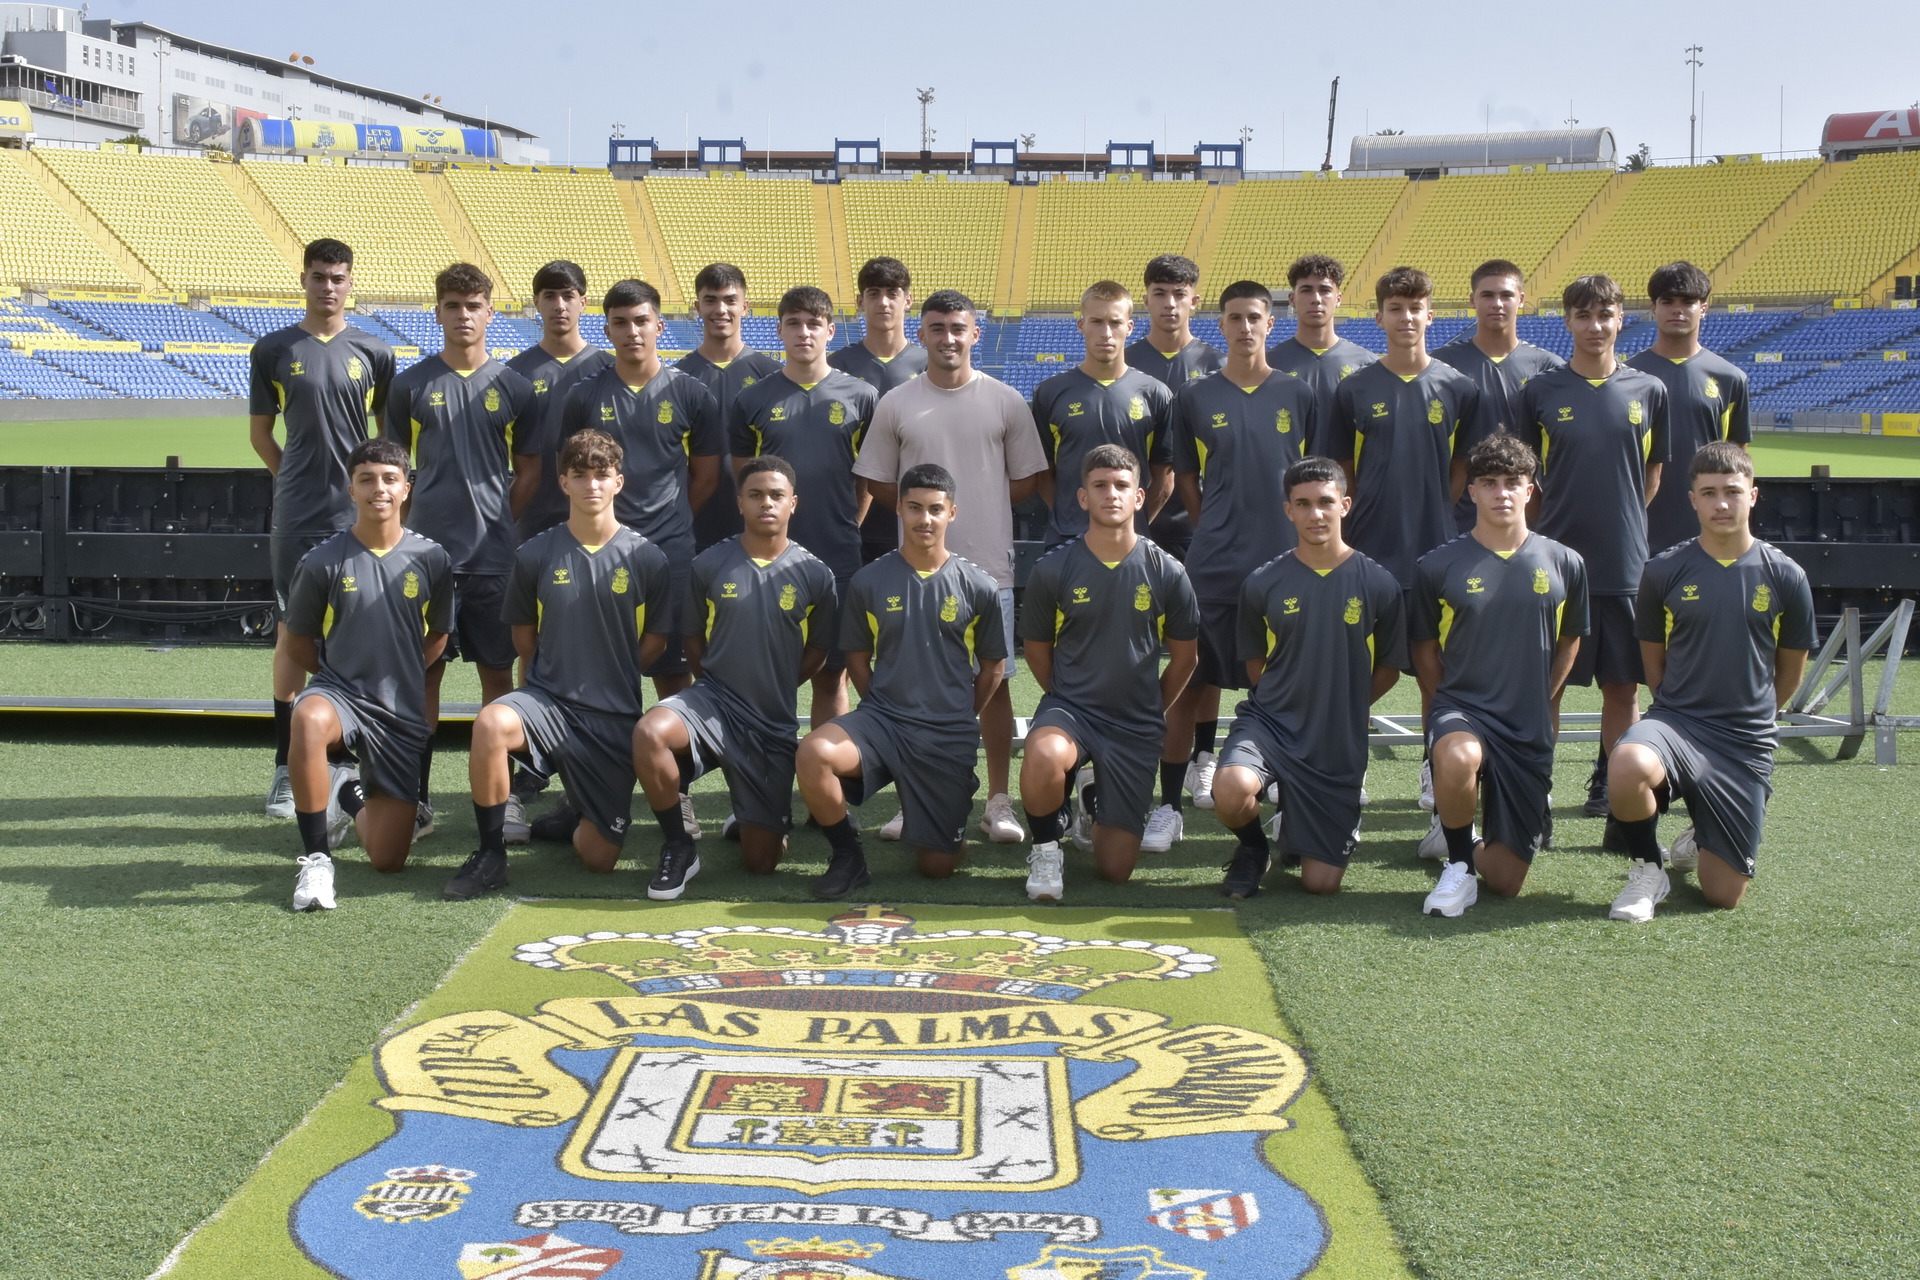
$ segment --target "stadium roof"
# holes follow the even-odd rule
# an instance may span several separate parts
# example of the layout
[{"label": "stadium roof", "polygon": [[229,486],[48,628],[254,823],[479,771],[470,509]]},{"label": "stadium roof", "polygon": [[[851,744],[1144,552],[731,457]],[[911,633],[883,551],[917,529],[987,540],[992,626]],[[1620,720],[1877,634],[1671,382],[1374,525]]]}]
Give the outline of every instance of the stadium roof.
[{"label": "stadium roof", "polygon": [[175,48],[199,53],[243,65],[264,73],[285,77],[290,70],[309,81],[385,103],[399,110],[418,115],[433,113],[464,126],[495,129],[522,139],[535,139],[539,136],[496,119],[462,113],[436,106],[430,107],[415,98],[320,73],[307,66],[294,66],[281,59],[224,46],[182,35],[146,22],[113,22],[115,34],[124,31],[143,33],[149,38],[164,37]]},{"label": "stadium roof", "polygon": [[1363,135],[1352,138],[1348,170],[1375,171],[1501,167],[1517,164],[1617,164],[1617,146],[1610,128],[1591,129],[1426,135]]}]

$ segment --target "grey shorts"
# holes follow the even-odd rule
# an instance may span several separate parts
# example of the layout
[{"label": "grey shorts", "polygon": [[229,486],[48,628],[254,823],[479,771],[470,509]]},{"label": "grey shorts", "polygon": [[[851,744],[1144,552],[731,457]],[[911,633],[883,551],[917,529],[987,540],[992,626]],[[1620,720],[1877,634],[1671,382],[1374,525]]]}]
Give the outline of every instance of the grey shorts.
[{"label": "grey shorts", "polygon": [[333,707],[340,722],[343,748],[355,759],[364,790],[369,794],[412,801],[418,797],[421,765],[431,739],[425,724],[403,727],[341,690],[318,684],[311,685],[296,696],[295,705],[309,697],[325,698]]},{"label": "grey shorts", "polygon": [[465,659],[475,665],[497,670],[512,669],[517,655],[512,642],[511,628],[502,617],[506,580],[505,574],[455,574],[455,625],[444,654],[447,660]]},{"label": "grey shorts", "polygon": [[1002,616],[1006,653],[1003,668],[1004,677],[1010,681],[1018,670],[1017,656],[1020,651],[1015,625],[1015,598],[1012,588],[999,588],[998,597]]},{"label": "grey shorts", "polygon": [[528,745],[515,757],[543,776],[561,775],[568,798],[587,821],[615,845],[622,844],[631,820],[632,797],[636,781],[632,763],[633,718],[584,712],[536,689],[522,688],[504,695],[497,703],[514,711],[520,719]]},{"label": "grey shorts", "polygon": [[1050,726],[1068,734],[1080,748],[1076,768],[1091,760],[1097,776],[1094,817],[1097,824],[1142,835],[1158,781],[1163,732],[1129,734],[1122,728],[1094,718],[1048,695],[1042,697],[1028,731]]},{"label": "grey shorts", "polygon": [[686,598],[690,583],[690,554],[682,555],[669,553],[669,614],[665,646],[659,658],[643,672],[648,678],[688,674],[690,668],[684,645],[685,621],[682,616],[686,608]]},{"label": "grey shorts", "polygon": [[1358,778],[1350,784],[1330,782],[1325,776],[1311,771],[1297,750],[1289,750],[1267,726],[1252,715],[1236,715],[1218,760],[1219,768],[1240,767],[1252,770],[1264,784],[1278,782],[1280,793],[1280,811],[1284,814],[1280,841],[1282,852],[1340,867],[1347,866],[1358,843],[1361,787]]},{"label": "grey shorts", "polygon": [[656,706],[679,717],[687,729],[695,778],[720,767],[726,778],[733,814],[742,823],[785,834],[791,827],[797,727],[783,734],[772,734],[734,708],[708,684],[697,681],[688,688],[659,701]]},{"label": "grey shorts", "polygon": [[1201,600],[1199,606],[1198,665],[1189,687],[1206,685],[1236,690],[1249,688],[1245,662],[1239,657],[1239,605],[1235,603]]},{"label": "grey shorts", "polygon": [[1744,876],[1753,877],[1771,787],[1772,753],[1735,754],[1704,742],[1700,735],[1689,735],[1683,727],[1660,717],[1656,709],[1627,730],[1619,741],[1647,747],[1659,758],[1667,774],[1666,796],[1661,797],[1662,810],[1674,794],[1685,799],[1699,849],[1717,856]]},{"label": "grey shorts", "polygon": [[330,538],[333,534],[284,534],[276,532],[270,535],[270,561],[276,621],[284,621],[293,575],[299,563],[311,549]]},{"label": "grey shorts", "polygon": [[1644,671],[1639,642],[1635,633],[1636,599],[1629,596],[1589,595],[1590,633],[1582,638],[1566,683],[1572,685],[1644,683]]},{"label": "grey shorts", "polygon": [[921,726],[908,724],[863,705],[834,720],[860,750],[862,775],[860,789],[863,800],[893,782],[903,815],[902,841],[912,847],[957,853],[964,843],[965,827],[979,783],[975,766],[979,748],[977,732],[970,723],[964,731],[938,735]]},{"label": "grey shorts", "polygon": [[1463,732],[1475,737],[1482,749],[1482,762],[1479,780],[1482,838],[1510,849],[1529,864],[1540,846],[1551,783],[1551,756],[1543,763],[1529,759],[1483,719],[1462,708],[1436,705],[1428,718],[1428,747],[1449,734]]}]

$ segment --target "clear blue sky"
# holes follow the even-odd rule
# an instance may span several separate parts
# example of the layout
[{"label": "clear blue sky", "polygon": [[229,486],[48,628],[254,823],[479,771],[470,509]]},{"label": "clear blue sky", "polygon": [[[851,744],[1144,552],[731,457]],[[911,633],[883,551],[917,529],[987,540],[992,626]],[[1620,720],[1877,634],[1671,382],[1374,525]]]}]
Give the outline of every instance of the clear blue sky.
[{"label": "clear blue sky", "polygon": [[1703,45],[1701,153],[1773,151],[1781,146],[1781,88],[1785,86],[1785,148],[1813,149],[1827,113],[1907,106],[1920,96],[1920,6],[1909,0],[1841,8],[1804,4],[1618,0],[1591,8],[1563,3],[1352,3],[1306,7],[1251,0],[1232,5],[1202,2],[887,4],[516,3],[476,0],[464,5],[333,0],[317,6],[177,0],[96,0],[91,15],[151,21],[198,37],[278,56],[297,49],[316,58],[316,71],[410,93],[433,91],[451,108],[490,115],[543,135],[564,160],[570,107],[574,159],[603,164],[610,123],[677,148],[682,136],[745,137],[750,148],[827,149],[834,138],[883,135],[890,150],[917,148],[917,87],[933,86],[937,149],[1034,132],[1039,150],[1067,150],[1146,138],[1188,152],[1196,141],[1231,141],[1251,127],[1250,168],[1316,168],[1324,150],[1328,81],[1342,77],[1334,164],[1343,168],[1351,135],[1390,127],[1416,133],[1557,127],[1565,116],[1613,128],[1624,152],[1646,141],[1657,158],[1688,154],[1688,44]]}]

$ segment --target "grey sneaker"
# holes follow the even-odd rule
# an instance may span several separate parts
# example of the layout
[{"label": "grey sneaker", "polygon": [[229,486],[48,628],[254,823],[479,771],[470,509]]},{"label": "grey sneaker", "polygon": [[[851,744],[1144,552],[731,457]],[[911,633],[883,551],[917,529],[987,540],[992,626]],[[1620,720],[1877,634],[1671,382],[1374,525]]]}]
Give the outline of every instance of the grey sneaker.
[{"label": "grey sneaker", "polygon": [[505,807],[504,840],[507,845],[524,845],[529,843],[531,838],[531,829],[524,803],[516,796],[510,795]]},{"label": "grey sneaker", "polygon": [[292,819],[295,815],[296,807],[290,780],[289,766],[277,765],[274,770],[273,779],[268,792],[265,807],[266,816],[277,819]]},{"label": "grey sneaker", "polygon": [[1657,905],[1670,893],[1670,880],[1665,870],[1657,863],[1635,860],[1631,862],[1626,886],[1613,902],[1609,914],[1610,919],[1633,923],[1643,923],[1652,920]]},{"label": "grey sneaker", "polygon": [[415,822],[411,840],[415,842],[433,835],[436,830],[436,813],[430,802],[418,802]]},{"label": "grey sneaker", "polygon": [[1026,881],[1026,892],[1029,899],[1037,901],[1059,902],[1064,894],[1063,870],[1064,866],[1064,853],[1057,841],[1034,844],[1028,856],[1029,875]]}]

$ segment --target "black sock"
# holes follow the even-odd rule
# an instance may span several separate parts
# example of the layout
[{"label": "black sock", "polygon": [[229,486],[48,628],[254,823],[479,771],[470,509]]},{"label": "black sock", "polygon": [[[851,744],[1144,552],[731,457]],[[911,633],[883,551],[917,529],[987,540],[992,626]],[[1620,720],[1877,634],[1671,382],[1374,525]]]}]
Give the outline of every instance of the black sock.
[{"label": "black sock", "polygon": [[273,714],[275,733],[275,767],[284,767],[288,764],[291,734],[291,718],[293,705],[291,701],[283,701],[276,698],[273,702]]},{"label": "black sock", "polygon": [[1447,845],[1449,863],[1464,863],[1470,872],[1475,870],[1473,827],[1471,821],[1467,825],[1459,827],[1448,827],[1443,824],[1442,829]]},{"label": "black sock", "polygon": [[1026,813],[1034,844],[1058,843],[1069,828],[1070,821],[1070,808],[1064,803],[1054,811],[1043,814],[1036,814],[1030,810]]},{"label": "black sock", "polygon": [[327,824],[327,814],[324,810],[313,812],[296,811],[295,815],[302,848],[305,853],[328,853]]},{"label": "black sock", "polygon": [[1594,781],[1604,782],[1607,777],[1608,751],[1602,746],[1597,752],[1595,765],[1592,776]]},{"label": "black sock", "polygon": [[492,805],[482,805],[476,802],[473,806],[479,833],[479,851],[484,854],[505,855],[505,838],[504,831],[506,808],[505,802]]},{"label": "black sock", "polygon": [[857,833],[850,814],[844,816],[839,822],[823,827],[822,829],[834,854],[859,856],[862,852]]},{"label": "black sock", "polygon": [[1181,810],[1186,766],[1186,762],[1169,762],[1162,760],[1160,767],[1161,791],[1161,803],[1170,806],[1177,811]]},{"label": "black sock", "polygon": [[652,810],[664,838],[668,842],[687,839],[681,808],[677,801],[663,809]]},{"label": "black sock", "polygon": [[365,808],[365,794],[363,785],[359,777],[349,777],[339,788],[336,798],[344,811],[351,817],[356,817]]},{"label": "black sock", "polygon": [[1196,722],[1194,736],[1194,753],[1195,759],[1202,752],[1215,753],[1218,734],[1218,719]]},{"label": "black sock", "polygon": [[1627,855],[1632,859],[1661,865],[1663,861],[1657,838],[1658,812],[1644,820],[1632,821],[1615,818],[1614,821],[1626,847]]},{"label": "black sock", "polygon": [[1231,829],[1241,845],[1265,854],[1269,851],[1268,837],[1256,811],[1256,816],[1244,826]]},{"label": "black sock", "polygon": [[433,750],[430,744],[423,753],[421,760],[418,796],[418,801],[422,804],[430,804],[430,786],[433,758]]}]

